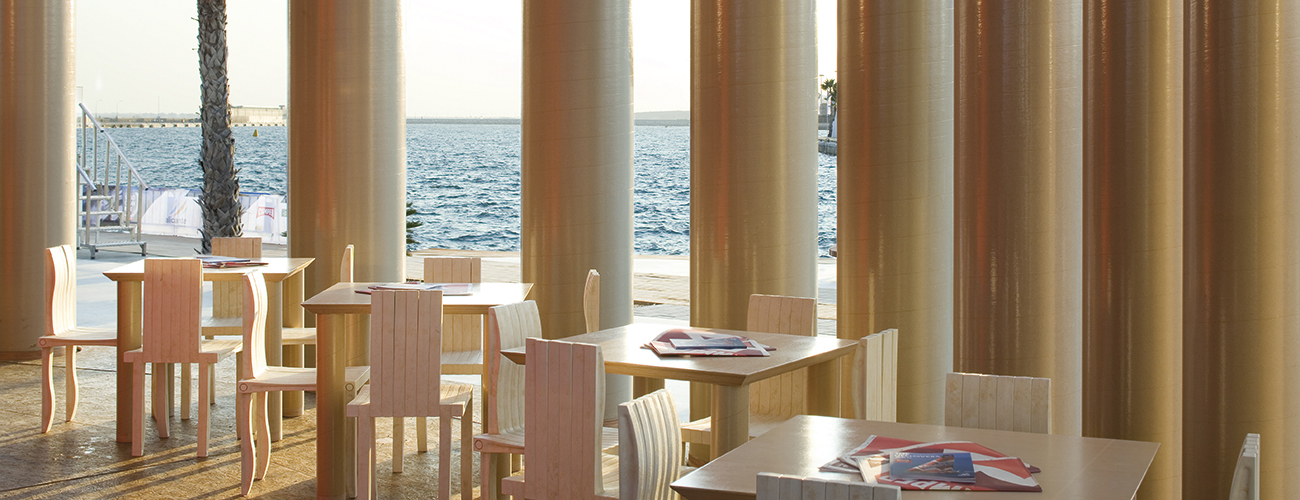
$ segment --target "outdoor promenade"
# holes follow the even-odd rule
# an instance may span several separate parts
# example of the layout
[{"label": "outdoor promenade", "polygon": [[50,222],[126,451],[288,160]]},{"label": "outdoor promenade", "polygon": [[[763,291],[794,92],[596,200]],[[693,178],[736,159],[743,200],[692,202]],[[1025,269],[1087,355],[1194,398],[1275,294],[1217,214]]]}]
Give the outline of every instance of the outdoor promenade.
[{"label": "outdoor promenade", "polygon": [[[88,347],[76,355],[81,397],[74,422],[64,423],[63,357],[55,358],[56,420],[49,434],[40,434],[40,361],[0,362],[0,396],[8,403],[0,408],[0,498],[80,499],[103,498],[177,499],[239,498],[240,453],[234,422],[235,390],[233,357],[217,365],[217,404],[212,407],[209,458],[195,458],[197,420],[171,419],[172,437],[159,440],[152,424],[146,426],[144,457],[131,458],[129,443],[114,442],[115,365],[113,349]],[[315,399],[308,392],[305,415],[283,420],[284,439],[272,444],[271,464],[265,480],[256,482],[250,497],[285,499],[315,498]],[[634,259],[634,320],[686,324],[689,319],[689,261],[688,257],[644,256]],[[115,327],[117,287],[101,273],[141,258],[134,246],[101,250],[92,261],[87,250],[78,251],[78,325]],[[387,498],[431,498],[437,487],[437,453],[415,454],[416,442],[408,424],[404,473],[391,473],[391,419],[377,419],[377,481],[380,495]],[[520,281],[518,253],[426,250],[407,258],[407,277],[421,277],[423,255],[470,255],[482,257],[484,281]],[[819,334],[834,335],[835,265],[830,258],[819,262]],[[197,239],[147,235],[149,256],[170,257],[194,255]],[[686,383],[667,383],[683,415],[687,412]],[[287,255],[283,245],[263,245],[264,257]],[[452,471],[452,496],[460,499],[458,466]],[[429,436],[431,450],[437,450],[436,424]],[[477,383],[477,377],[450,377],[455,381]],[[474,414],[474,431],[479,433],[482,415]],[[453,460],[459,460],[460,448],[455,445]]]}]

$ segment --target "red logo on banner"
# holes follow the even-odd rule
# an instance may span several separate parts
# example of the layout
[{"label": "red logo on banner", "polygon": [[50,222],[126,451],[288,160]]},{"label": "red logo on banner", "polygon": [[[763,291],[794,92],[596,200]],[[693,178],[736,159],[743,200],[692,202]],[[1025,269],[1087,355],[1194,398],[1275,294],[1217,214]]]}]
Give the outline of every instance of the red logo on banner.
[{"label": "red logo on banner", "polygon": [[258,212],[258,217],[266,216],[267,217],[274,218],[274,207],[259,207]]}]

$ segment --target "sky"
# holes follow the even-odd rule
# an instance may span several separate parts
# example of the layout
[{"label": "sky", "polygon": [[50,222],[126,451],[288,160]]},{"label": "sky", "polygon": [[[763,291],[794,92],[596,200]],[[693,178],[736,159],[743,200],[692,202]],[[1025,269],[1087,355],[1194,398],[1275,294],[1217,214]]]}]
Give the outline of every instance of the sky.
[{"label": "sky", "polygon": [[[97,115],[153,115],[157,113],[197,113],[200,101],[195,0],[75,0],[78,99]],[[404,0],[403,5],[408,117],[519,117],[521,106],[522,0]],[[634,103],[636,112],[688,110],[690,105],[689,62],[689,0],[631,0],[633,21]],[[285,0],[227,0],[227,11],[231,105],[276,106],[287,103],[287,8]],[[818,73],[833,77],[835,65],[835,0],[816,0],[818,12]]]}]

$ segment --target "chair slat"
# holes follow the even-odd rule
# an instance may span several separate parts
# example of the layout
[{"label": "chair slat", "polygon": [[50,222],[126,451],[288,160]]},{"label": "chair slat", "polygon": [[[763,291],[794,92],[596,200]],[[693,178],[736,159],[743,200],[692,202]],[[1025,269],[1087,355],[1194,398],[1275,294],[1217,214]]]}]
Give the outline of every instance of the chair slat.
[{"label": "chair slat", "polygon": [[945,401],[945,425],[977,428],[1011,430],[1025,432],[1050,433],[1050,379],[962,373],[948,373]]}]

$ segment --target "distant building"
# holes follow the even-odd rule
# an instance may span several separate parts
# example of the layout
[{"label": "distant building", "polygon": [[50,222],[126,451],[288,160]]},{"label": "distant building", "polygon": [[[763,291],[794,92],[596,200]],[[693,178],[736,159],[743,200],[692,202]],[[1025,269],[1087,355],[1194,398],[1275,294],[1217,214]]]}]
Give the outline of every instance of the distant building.
[{"label": "distant building", "polygon": [[286,114],[285,105],[275,107],[249,106],[231,106],[231,121],[232,125],[280,125],[282,126],[286,124]]}]

